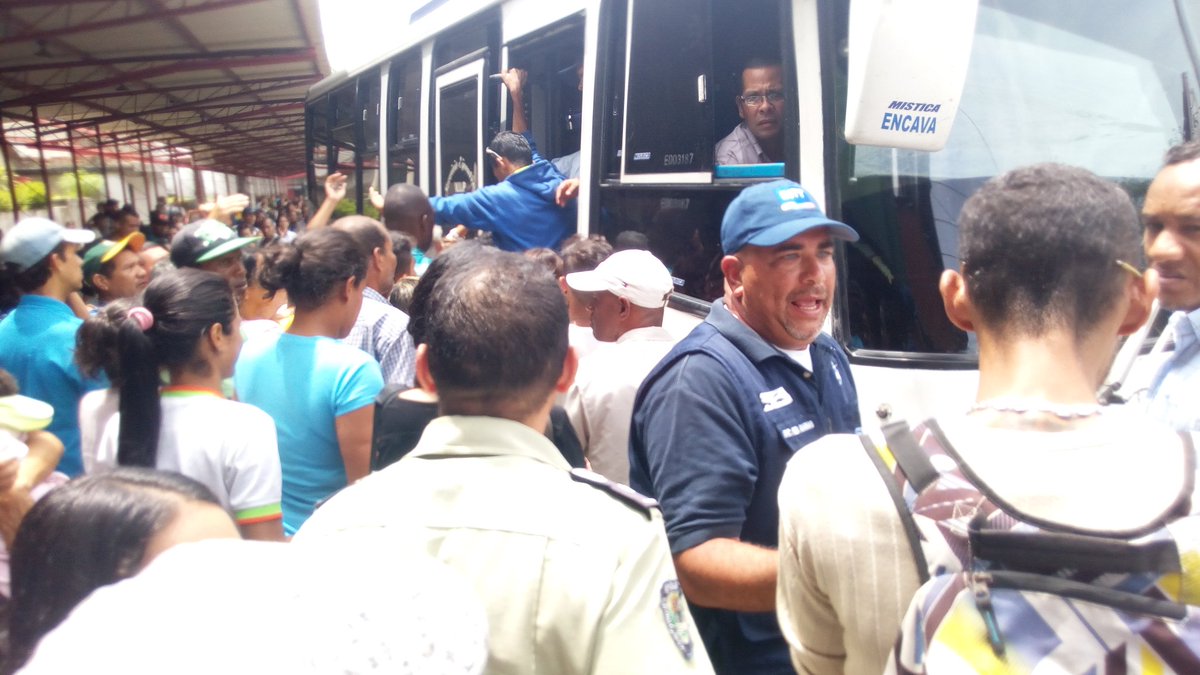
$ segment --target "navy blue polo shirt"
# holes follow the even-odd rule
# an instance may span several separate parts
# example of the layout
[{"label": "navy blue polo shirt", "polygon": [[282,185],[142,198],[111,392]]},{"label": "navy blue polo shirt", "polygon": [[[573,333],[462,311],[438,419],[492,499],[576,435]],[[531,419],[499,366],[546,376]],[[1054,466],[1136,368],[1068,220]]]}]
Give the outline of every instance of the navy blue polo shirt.
[{"label": "navy blue polo shirt", "polygon": [[[844,351],[831,337],[822,334],[809,346],[814,370],[809,371],[735,318],[720,301],[714,303],[709,315],[652,370],[637,393],[630,437],[630,479],[632,488],[656,498],[661,505],[673,555],[715,538],[734,538],[775,549],[778,541],[778,488],[787,463],[796,450],[829,433],[854,433],[860,426],[856,391]],[[718,672],[794,672],[774,613],[741,613],[693,606],[694,617]]]}]

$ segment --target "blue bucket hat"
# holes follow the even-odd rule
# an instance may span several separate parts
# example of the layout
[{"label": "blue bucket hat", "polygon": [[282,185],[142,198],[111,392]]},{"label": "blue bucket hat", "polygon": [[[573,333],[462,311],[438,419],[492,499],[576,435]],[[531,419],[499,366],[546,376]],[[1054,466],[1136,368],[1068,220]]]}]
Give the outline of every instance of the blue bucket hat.
[{"label": "blue bucket hat", "polygon": [[797,183],[789,180],[778,180],[754,185],[745,189],[735,198],[726,211],[721,226],[721,240],[723,252],[727,255],[735,253],[747,245],[766,247],[774,246],[811,229],[821,227],[828,228],[832,237],[848,241],[857,241],[860,235],[846,224],[827,218],[807,191]]}]

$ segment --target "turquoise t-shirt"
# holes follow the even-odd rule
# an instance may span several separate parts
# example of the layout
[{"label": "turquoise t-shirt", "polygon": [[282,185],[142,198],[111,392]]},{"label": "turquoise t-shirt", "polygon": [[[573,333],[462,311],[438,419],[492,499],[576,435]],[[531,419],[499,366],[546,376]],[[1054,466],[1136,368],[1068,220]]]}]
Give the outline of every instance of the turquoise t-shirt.
[{"label": "turquoise t-shirt", "polygon": [[246,342],[237,361],[234,378],[238,399],[266,411],[275,420],[283,479],[282,500],[285,533],[291,535],[308,519],[317,503],[347,485],[347,477],[336,434],[335,419],[373,403],[384,384],[379,366],[368,354],[331,338],[299,336],[283,333],[260,335]]},{"label": "turquoise t-shirt", "polygon": [[79,401],[87,391],[108,387],[106,379],[95,380],[84,378],[74,361],[77,331],[82,322],[65,303],[53,298],[35,295],[24,295],[17,306],[0,321],[0,367],[12,374],[17,379],[22,394],[49,404],[54,408],[54,417],[46,430],[55,435],[66,448],[56,469],[74,478],[83,473],[78,415]]}]

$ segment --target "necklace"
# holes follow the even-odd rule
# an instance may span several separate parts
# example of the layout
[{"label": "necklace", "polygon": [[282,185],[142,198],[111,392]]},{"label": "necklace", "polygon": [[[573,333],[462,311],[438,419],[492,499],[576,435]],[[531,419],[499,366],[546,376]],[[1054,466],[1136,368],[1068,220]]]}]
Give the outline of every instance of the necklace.
[{"label": "necklace", "polygon": [[998,398],[975,403],[969,408],[968,413],[972,413],[986,410],[1019,414],[1025,414],[1038,413],[1051,415],[1063,420],[1071,420],[1091,417],[1101,414],[1105,407],[1097,403],[1093,404],[1068,405],[1054,404],[1044,401],[1026,399]]}]

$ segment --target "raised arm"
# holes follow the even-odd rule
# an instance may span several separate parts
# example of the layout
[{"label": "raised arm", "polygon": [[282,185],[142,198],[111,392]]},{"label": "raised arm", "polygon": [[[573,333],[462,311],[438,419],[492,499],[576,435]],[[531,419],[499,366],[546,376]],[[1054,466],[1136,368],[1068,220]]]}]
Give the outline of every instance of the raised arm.
[{"label": "raised arm", "polygon": [[333,212],[341,200],[345,198],[347,185],[347,177],[340,173],[336,172],[328,175],[325,181],[325,198],[321,205],[313,216],[307,222],[307,229],[315,229],[323,227],[329,224]]},{"label": "raised arm", "polygon": [[524,108],[523,91],[527,76],[527,71],[516,68],[510,68],[507,72],[502,74],[502,80],[512,99],[513,111],[511,130],[516,133],[524,133],[529,130],[528,121]]}]

